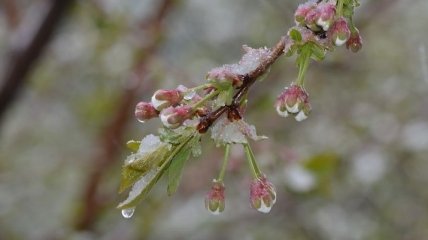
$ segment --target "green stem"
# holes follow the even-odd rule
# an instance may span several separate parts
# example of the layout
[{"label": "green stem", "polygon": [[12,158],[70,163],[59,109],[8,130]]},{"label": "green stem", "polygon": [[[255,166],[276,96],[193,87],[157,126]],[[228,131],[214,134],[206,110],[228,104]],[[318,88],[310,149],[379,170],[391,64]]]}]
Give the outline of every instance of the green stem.
[{"label": "green stem", "polygon": [[311,47],[309,44],[305,44],[302,48],[299,58],[303,59],[299,61],[299,70],[298,77],[296,83],[298,85],[302,87],[303,87],[304,83],[304,79],[307,69],[309,65],[310,59],[312,52]]},{"label": "green stem", "polygon": [[211,99],[219,94],[219,90],[215,90],[213,91],[207,95],[202,99],[193,105],[192,108],[195,110],[206,102],[206,101],[211,100]]},{"label": "green stem", "polygon": [[225,150],[224,157],[222,165],[221,170],[220,172],[217,180],[220,182],[222,182],[223,181],[227,166],[227,165],[229,158],[230,148],[230,144],[226,144]]},{"label": "green stem", "polygon": [[248,143],[247,144],[243,144],[246,154],[246,156],[253,174],[254,178],[259,178],[263,175],[262,174],[258,166],[253,153]]},{"label": "green stem", "polygon": [[343,7],[344,3],[343,0],[338,0],[337,7],[336,16],[339,16],[337,17],[343,16]]},{"label": "green stem", "polygon": [[204,84],[191,88],[187,89],[186,93],[194,91],[197,91],[202,89],[207,88],[213,85],[210,83],[206,83],[208,84]]}]

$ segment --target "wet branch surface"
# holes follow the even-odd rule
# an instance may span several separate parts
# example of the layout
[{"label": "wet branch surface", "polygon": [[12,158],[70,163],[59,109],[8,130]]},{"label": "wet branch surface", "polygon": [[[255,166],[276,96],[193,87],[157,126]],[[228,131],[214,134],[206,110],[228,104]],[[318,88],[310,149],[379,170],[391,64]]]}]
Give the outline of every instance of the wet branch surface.
[{"label": "wet branch surface", "polygon": [[201,133],[205,133],[218,118],[226,112],[228,112],[228,118],[232,120],[233,119],[240,119],[241,117],[238,109],[243,99],[246,95],[251,87],[256,82],[258,78],[265,74],[269,69],[272,64],[283,54],[287,44],[290,40],[287,36],[283,36],[275,46],[271,50],[269,56],[264,59],[256,69],[247,74],[236,76],[243,81],[243,83],[234,96],[231,104],[223,106],[214,111],[211,112],[202,118],[197,126],[197,130]]}]

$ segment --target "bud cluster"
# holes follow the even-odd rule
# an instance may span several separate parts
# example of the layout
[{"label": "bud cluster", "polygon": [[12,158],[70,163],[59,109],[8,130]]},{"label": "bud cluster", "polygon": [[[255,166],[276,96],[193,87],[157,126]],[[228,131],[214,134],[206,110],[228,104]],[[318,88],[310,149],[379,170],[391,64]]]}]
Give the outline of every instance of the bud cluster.
[{"label": "bud cluster", "polygon": [[331,1],[322,2],[318,3],[314,1],[310,1],[306,3],[299,5],[295,13],[295,19],[297,26],[304,27],[312,31],[314,35],[323,36],[320,38],[327,38],[330,44],[337,46],[341,46],[346,43],[347,48],[356,53],[362,46],[362,41],[358,31],[346,18],[337,14],[336,1],[329,0]]},{"label": "bud cluster", "polygon": [[161,89],[156,91],[153,95],[150,102],[140,102],[136,105],[135,112],[135,117],[141,122],[154,118],[159,117],[165,127],[174,129],[182,125],[187,120],[192,118],[196,115],[202,115],[207,111],[206,107],[193,107],[193,104],[201,100],[200,96],[194,92],[189,93],[187,88],[183,86],[180,86],[176,89]]},{"label": "bud cluster", "polygon": [[299,5],[295,13],[295,20],[298,25],[307,27],[313,31],[316,32],[323,30],[323,31],[327,31],[330,27],[334,21],[335,16],[336,12],[336,5],[332,2],[322,2],[318,4],[310,0],[309,2]]},{"label": "bud cluster", "polygon": [[294,116],[297,121],[302,121],[306,119],[308,115],[311,110],[311,107],[309,101],[309,97],[307,93],[304,88],[293,83],[290,87],[285,88],[283,92],[278,96],[275,106],[277,112],[280,116],[285,117],[289,116],[290,114]]}]

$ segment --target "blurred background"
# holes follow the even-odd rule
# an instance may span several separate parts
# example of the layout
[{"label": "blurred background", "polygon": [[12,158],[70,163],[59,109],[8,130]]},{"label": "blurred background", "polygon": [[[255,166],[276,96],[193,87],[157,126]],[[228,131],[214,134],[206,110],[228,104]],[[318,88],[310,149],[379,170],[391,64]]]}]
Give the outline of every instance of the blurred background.
[{"label": "blurred background", "polygon": [[293,24],[293,12],[301,1],[265,0],[122,0],[0,0],[0,239],[291,239],[295,240],[314,239],[352,240],[357,239],[394,239],[413,240],[428,239],[428,62],[427,1],[365,0],[357,11],[355,19],[364,40],[363,50],[355,55],[342,47],[328,56],[325,62],[311,62],[306,85],[313,109],[309,119],[301,123],[278,117],[272,105],[281,89],[291,83],[297,75],[294,58],[283,58],[275,64],[266,80],[252,89],[246,120],[256,125],[259,133],[268,136],[269,140],[251,144],[262,169],[277,188],[278,200],[270,214],[262,214],[250,208],[248,197],[250,176],[242,149],[238,146],[232,149],[232,158],[226,178],[226,211],[219,216],[212,216],[204,208],[203,199],[218,171],[222,152],[205,135],[202,158],[189,160],[177,194],[168,198],[163,180],[156,186],[148,199],[141,203],[131,219],[124,219],[115,207],[126,195],[117,195],[122,162],[129,152],[124,145],[128,139],[140,139],[147,134],[157,132],[160,122],[152,121],[142,124],[133,119],[134,107],[139,100],[149,100],[153,91],[183,84],[190,87],[202,84],[207,71],[214,67],[239,60],[243,43],[253,47],[272,46]]}]

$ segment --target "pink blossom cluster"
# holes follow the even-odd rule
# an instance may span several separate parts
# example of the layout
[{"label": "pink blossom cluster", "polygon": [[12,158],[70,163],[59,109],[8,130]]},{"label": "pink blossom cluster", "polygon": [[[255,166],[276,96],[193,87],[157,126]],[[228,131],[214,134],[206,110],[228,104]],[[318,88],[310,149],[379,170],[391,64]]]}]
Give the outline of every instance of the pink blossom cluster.
[{"label": "pink blossom cluster", "polygon": [[[328,39],[329,43],[335,46],[341,46],[346,43],[347,48],[355,52],[362,48],[362,41],[358,31],[355,27],[351,27],[347,19],[342,16],[337,15],[336,1],[330,0],[331,1],[317,3],[316,1],[310,1],[300,5],[295,12],[295,20],[298,27],[302,27],[311,30],[314,35],[324,36]],[[306,41],[309,38],[302,29],[300,29],[302,36],[306,35]]]},{"label": "pink blossom cluster", "polygon": [[206,107],[193,107],[192,104],[200,100],[201,98],[197,93],[189,93],[193,96],[186,97],[186,94],[189,94],[184,86],[181,86],[175,89],[161,89],[156,91],[153,95],[150,102],[140,102],[136,105],[135,112],[136,118],[141,122],[154,118],[159,117],[164,126],[172,129],[177,128],[182,125],[187,120],[192,118],[197,115],[200,116],[206,112]]}]

